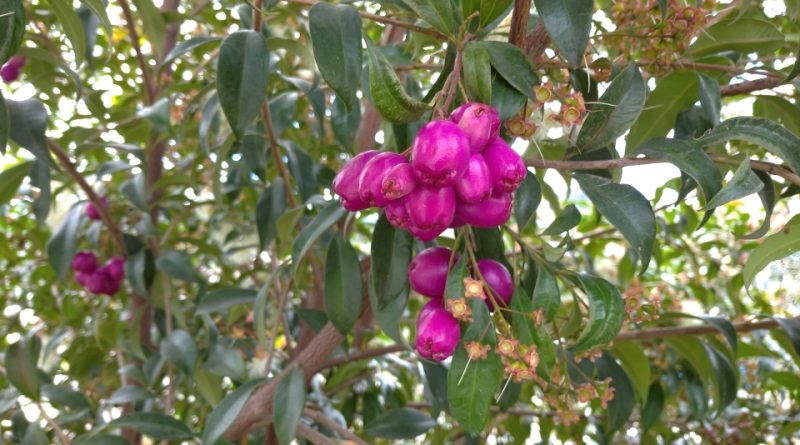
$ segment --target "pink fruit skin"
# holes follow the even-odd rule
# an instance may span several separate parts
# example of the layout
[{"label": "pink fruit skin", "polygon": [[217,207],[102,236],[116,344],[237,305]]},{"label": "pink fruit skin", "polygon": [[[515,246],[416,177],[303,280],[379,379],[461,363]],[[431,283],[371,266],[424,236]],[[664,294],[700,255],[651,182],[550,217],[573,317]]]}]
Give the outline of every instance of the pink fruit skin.
[{"label": "pink fruit skin", "polygon": [[450,186],[456,183],[460,178],[467,166],[469,158],[469,141],[466,136],[456,124],[445,120],[431,121],[420,129],[413,143],[411,162],[417,181],[426,185],[440,187]]},{"label": "pink fruit skin", "polygon": [[108,271],[109,275],[112,279],[116,281],[120,281],[124,278],[125,274],[125,259],[121,257],[114,257],[109,260],[105,266]]},{"label": "pink fruit skin", "polygon": [[420,240],[424,242],[429,242],[435,239],[447,229],[447,227],[436,227],[429,229],[421,229],[413,225],[413,223],[410,223],[407,229],[413,236]]},{"label": "pink fruit skin", "polygon": [[342,204],[344,208],[350,211],[357,211],[367,209],[371,205],[360,198],[359,189],[359,179],[364,167],[371,159],[380,153],[376,150],[369,150],[359,154],[346,163],[342,169],[338,172],[333,181],[333,188],[335,193],[341,197]]},{"label": "pink fruit skin", "polygon": [[[477,262],[478,268],[485,282],[494,292],[494,298],[501,298],[497,303],[503,307],[507,307],[511,300],[513,295],[513,281],[510,273],[503,264],[491,259],[482,259]],[[494,305],[487,294],[486,302],[490,310],[494,310]]]},{"label": "pink fruit skin", "polygon": [[437,309],[443,308],[444,304],[442,299],[431,299],[421,308],[418,314],[417,321],[419,322],[423,320],[433,312]]},{"label": "pink fruit skin", "polygon": [[112,295],[118,291],[120,284],[120,282],[112,278],[107,268],[103,267],[91,273],[85,285],[90,292],[94,294],[103,294]]},{"label": "pink fruit skin", "polygon": [[473,204],[460,202],[457,207],[455,220],[481,228],[489,228],[498,226],[506,223],[510,219],[513,203],[512,194],[501,192],[499,193],[495,192],[487,199],[481,202]]},{"label": "pink fruit skin", "polygon": [[388,220],[394,227],[402,229],[408,229],[410,222],[405,206],[405,199],[397,199],[399,200],[392,201],[385,206],[385,213]]},{"label": "pink fruit skin", "polygon": [[381,184],[381,191],[385,200],[395,200],[403,197],[410,193],[417,185],[413,175],[413,170],[410,163],[402,163],[393,167],[388,171]]},{"label": "pink fruit skin", "polygon": [[[101,220],[102,218],[100,211],[96,207],[92,201],[87,203],[85,210],[86,216],[91,220]],[[108,199],[105,197],[99,197],[102,203],[104,208],[108,209]]]},{"label": "pink fruit skin", "polygon": [[455,191],[452,187],[438,188],[418,185],[413,192],[406,196],[405,201],[407,211],[411,222],[411,226],[415,228],[417,232],[424,233],[430,233],[438,231],[437,235],[447,228],[452,221],[455,213],[456,203]]},{"label": "pink fruit skin", "polygon": [[392,152],[383,152],[372,158],[364,167],[359,178],[359,195],[362,201],[368,203],[370,206],[383,207],[391,201],[385,198],[381,189],[383,180],[390,169],[399,164],[406,163],[406,159],[402,155]]},{"label": "pink fruit skin", "polygon": [[432,300],[427,304],[435,306],[429,309],[424,308],[420,312],[417,322],[416,349],[422,357],[436,361],[441,361],[451,356],[454,352],[460,339],[460,329],[459,322],[441,306],[441,300]]},{"label": "pink fruit skin", "polygon": [[73,271],[81,273],[90,273],[94,271],[98,268],[96,255],[92,252],[86,251],[77,252],[71,263],[71,267]]},{"label": "pink fruit skin", "polygon": [[[408,278],[410,285],[413,290],[426,297],[434,299],[438,299],[444,296],[450,259],[453,252],[449,249],[444,247],[431,247],[420,252],[410,263],[408,269]],[[456,256],[455,261],[459,258]]]},{"label": "pink fruit skin", "polygon": [[493,189],[496,191],[513,192],[517,189],[524,179],[527,173],[524,163],[519,155],[501,138],[495,138],[484,150],[483,155],[490,170],[493,182]]},{"label": "pink fruit skin", "polygon": [[20,68],[14,66],[8,65],[4,65],[0,70],[0,78],[6,83],[10,83],[15,81],[19,78],[20,74]]},{"label": "pink fruit skin", "polygon": [[451,122],[458,124],[462,117],[465,111],[470,107],[479,103],[475,102],[468,102],[461,105],[452,111],[449,118]]},{"label": "pink fruit skin", "polygon": [[455,188],[458,197],[461,202],[470,203],[477,203],[486,199],[491,195],[492,189],[492,177],[488,166],[483,156],[478,153],[474,153],[470,158],[468,166],[461,179],[456,183]]},{"label": "pink fruit skin", "polygon": [[470,148],[473,153],[481,152],[489,142],[498,137],[500,125],[500,118],[498,113],[494,108],[489,105],[478,103],[473,103],[462,111],[458,124],[467,137],[470,143]]}]

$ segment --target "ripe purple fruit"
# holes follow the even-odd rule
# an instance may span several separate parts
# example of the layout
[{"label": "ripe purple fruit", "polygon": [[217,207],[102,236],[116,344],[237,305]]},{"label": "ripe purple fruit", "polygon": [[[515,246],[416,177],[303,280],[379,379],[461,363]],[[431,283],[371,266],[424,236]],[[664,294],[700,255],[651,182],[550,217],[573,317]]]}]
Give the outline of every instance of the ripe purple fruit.
[{"label": "ripe purple fruit", "polygon": [[454,123],[458,124],[466,110],[473,105],[478,104],[475,102],[468,102],[459,106],[451,112],[449,120]]},{"label": "ripe purple fruit", "polygon": [[420,312],[417,321],[416,350],[422,357],[436,361],[441,361],[451,356],[454,352],[460,339],[460,329],[459,322],[448,312],[442,306],[442,300],[431,300]]},{"label": "ripe purple fruit", "polygon": [[77,253],[76,254],[71,263],[71,267],[73,271],[80,273],[89,273],[93,272],[98,268],[97,259],[96,255],[92,252],[86,251],[82,251]]},{"label": "ripe purple fruit", "polygon": [[389,170],[383,180],[381,186],[381,190],[383,195],[386,200],[395,200],[405,196],[411,192],[415,188],[417,184],[413,174],[413,169],[408,162],[396,165]]},{"label": "ripe purple fruit", "polygon": [[482,228],[489,228],[501,225],[508,221],[511,215],[513,202],[511,193],[499,192],[494,192],[490,197],[483,201],[478,203],[470,203],[460,202],[457,207],[455,220],[467,224]]},{"label": "ripe purple fruit", "polygon": [[371,159],[380,153],[376,150],[369,150],[359,154],[346,163],[333,180],[333,186],[334,192],[340,196],[344,208],[350,211],[356,211],[363,210],[369,207],[369,203],[362,200],[359,193],[359,178],[365,166]]},{"label": "ripe purple fruit", "polygon": [[[411,262],[408,267],[408,278],[410,285],[413,290],[426,297],[435,299],[439,299],[443,297],[445,292],[449,264],[452,254],[450,249],[443,247],[431,247],[420,252]],[[458,258],[456,255],[455,262]]]},{"label": "ripe purple fruit", "polygon": [[[500,306],[505,307],[509,304],[513,295],[513,281],[510,273],[503,264],[491,259],[482,259],[477,262],[478,268],[485,283],[493,292],[493,297]],[[490,310],[494,310],[494,306],[488,294],[486,302]]]},{"label": "ripe purple fruit", "polygon": [[385,213],[388,220],[394,227],[405,229],[409,227],[410,223],[409,217],[405,207],[405,199],[400,199],[389,202],[385,207]]},{"label": "ripe purple fruit", "polygon": [[[405,199],[406,209],[413,228],[425,237],[429,237],[431,233],[436,233],[429,239],[432,239],[448,227],[452,221],[456,210],[456,198],[454,189],[450,187],[438,188],[428,186],[418,185]],[[425,239],[416,234],[420,239]]]},{"label": "ripe purple fruit", "polygon": [[473,153],[469,160],[468,166],[461,179],[456,183],[455,188],[458,197],[461,202],[472,203],[481,202],[490,196],[492,189],[492,177],[488,166],[483,156],[478,153]]},{"label": "ripe purple fruit", "polygon": [[[94,203],[90,201],[86,204],[85,210],[86,216],[91,220],[101,220],[102,218],[100,212],[94,204]],[[107,209],[108,207],[108,199],[104,196],[99,198],[104,208]]]},{"label": "ripe purple fruit", "polygon": [[416,179],[422,184],[439,187],[451,186],[460,178],[467,166],[470,151],[469,146],[469,141],[466,136],[456,124],[445,120],[437,120],[429,123],[420,129],[413,144],[411,161]]},{"label": "ripe purple fruit", "polygon": [[382,186],[383,180],[390,169],[399,164],[406,163],[406,159],[402,155],[392,152],[382,152],[368,161],[364,167],[359,178],[359,195],[362,201],[367,203],[371,206],[383,207],[391,201],[382,194]]},{"label": "ripe purple fruit", "polygon": [[26,57],[17,55],[13,57],[4,65],[0,69],[0,78],[6,83],[10,83],[18,79],[22,68],[26,62]]},{"label": "ripe purple fruit", "polygon": [[106,267],[103,267],[92,272],[89,276],[85,284],[87,290],[94,294],[101,294],[112,295],[116,293],[120,287],[120,283],[118,280],[114,280]]},{"label": "ripe purple fruit", "polygon": [[480,152],[485,148],[487,144],[499,135],[500,118],[498,113],[492,106],[480,103],[472,103],[464,109],[460,111],[460,116],[457,122],[458,125],[467,137],[470,143],[470,148],[473,153]]},{"label": "ripe purple fruit", "polygon": [[517,189],[524,179],[527,172],[526,168],[520,156],[501,138],[496,138],[487,146],[483,153],[484,157],[492,175],[493,185],[493,189],[497,191],[512,192]]},{"label": "ripe purple fruit", "polygon": [[108,261],[104,267],[107,269],[109,275],[112,279],[116,281],[120,281],[124,278],[125,274],[125,259],[121,257],[113,257]]}]

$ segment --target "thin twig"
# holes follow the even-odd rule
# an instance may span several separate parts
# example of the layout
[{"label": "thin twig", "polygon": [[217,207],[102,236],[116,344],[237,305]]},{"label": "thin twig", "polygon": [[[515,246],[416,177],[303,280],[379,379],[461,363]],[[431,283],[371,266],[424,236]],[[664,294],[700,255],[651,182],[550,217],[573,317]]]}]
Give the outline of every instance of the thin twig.
[{"label": "thin twig", "polygon": [[58,424],[45,410],[40,401],[36,403],[36,404],[46,421],[56,433],[63,445],[70,445],[71,442],[64,431]]},{"label": "thin twig", "polygon": [[268,102],[266,99],[262,105],[262,118],[264,122],[265,129],[267,133],[270,146],[270,151],[285,185],[284,189],[286,194],[286,199],[292,209],[298,205],[290,186],[290,177],[287,169],[281,158],[280,147],[275,134],[274,128],[272,123],[271,114]]},{"label": "thin twig", "polygon": [[263,0],[253,0],[253,4],[252,20],[253,29],[257,32],[261,32],[262,24],[262,16]]},{"label": "thin twig", "polygon": [[392,353],[407,351],[408,347],[397,344],[389,346],[359,351],[350,355],[333,359],[324,364],[324,368],[329,368],[352,362],[368,359]]},{"label": "thin twig", "polygon": [[[646,329],[641,331],[623,332],[616,336],[615,341],[621,341],[628,340],[639,341],[659,339],[669,337],[699,335],[718,333],[719,331],[716,327],[709,325],[700,325],[696,326],[687,326],[669,327]],[[733,329],[737,332],[750,332],[760,330],[770,330],[779,327],[778,323],[772,318],[753,322],[745,322],[733,323]]]},{"label": "thin twig", "polygon": [[127,27],[139,67],[142,72],[146,101],[149,106],[154,103],[156,95],[156,87],[151,78],[149,68],[139,43],[139,37],[128,0],[118,0],[119,5],[123,11]]},{"label": "thin twig", "polygon": [[[172,313],[171,292],[169,278],[166,274],[162,273],[161,275],[162,279],[163,295],[164,302],[165,322],[166,333],[167,337],[171,336],[173,329]],[[171,415],[175,392],[174,381],[174,369],[172,363],[168,361],[167,365],[168,383],[167,393],[164,410],[166,415]]]},{"label": "thin twig", "polygon": [[338,445],[333,440],[324,435],[318,431],[306,425],[301,423],[297,427],[296,431],[297,435],[306,439],[317,445]]},{"label": "thin twig", "polygon": [[305,415],[321,425],[338,433],[341,438],[348,440],[358,445],[370,445],[355,434],[325,415],[321,412],[317,410],[306,408],[304,411]]},{"label": "thin twig", "polygon": [[266,354],[266,357],[264,374],[269,375],[272,363],[275,353],[275,340],[277,337],[278,329],[280,325],[288,298],[289,291],[293,285],[293,277],[290,278],[285,287],[279,296],[279,297],[276,309],[276,317],[271,332],[270,340]]},{"label": "thin twig", "polygon": [[722,96],[732,96],[746,94],[756,91],[771,89],[781,84],[781,78],[770,77],[766,77],[751,81],[743,82],[735,84],[722,86],[720,92]]}]

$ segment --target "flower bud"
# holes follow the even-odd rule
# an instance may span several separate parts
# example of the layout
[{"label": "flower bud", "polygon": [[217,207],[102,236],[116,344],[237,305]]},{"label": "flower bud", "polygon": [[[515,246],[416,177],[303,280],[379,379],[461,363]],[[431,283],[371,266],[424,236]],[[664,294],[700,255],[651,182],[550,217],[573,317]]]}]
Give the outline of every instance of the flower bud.
[{"label": "flower bud", "polygon": [[333,188],[335,193],[340,196],[344,208],[350,211],[354,211],[363,210],[369,207],[368,203],[361,200],[359,193],[359,178],[366,164],[374,157],[380,153],[376,150],[371,150],[360,153],[343,166],[342,170],[338,172],[333,181]]},{"label": "flower bud", "polygon": [[517,189],[524,179],[527,172],[526,168],[520,156],[501,138],[497,138],[487,146],[483,153],[485,159],[491,173],[493,182],[493,190],[497,191],[512,192]]},{"label": "flower bud", "polygon": [[89,273],[93,272],[98,268],[96,255],[92,252],[86,251],[77,252],[71,263],[71,267],[73,271],[81,273]]},{"label": "flower bud", "polygon": [[390,169],[399,164],[406,163],[406,159],[400,154],[392,152],[383,152],[371,159],[364,167],[359,179],[359,195],[362,201],[367,203],[371,206],[383,207],[391,201],[383,195],[381,188],[383,180]]},{"label": "flower bud", "polygon": [[501,307],[507,307],[513,295],[513,281],[510,273],[503,264],[491,259],[482,259],[477,262],[478,268],[484,281],[491,291],[491,296],[487,295],[486,302],[490,310],[494,310],[493,298]]},{"label": "flower bud", "polygon": [[413,144],[411,161],[416,179],[422,184],[439,187],[451,186],[460,178],[467,166],[470,151],[468,138],[458,126],[450,121],[440,120],[430,122],[421,128]]},{"label": "flower bud", "polygon": [[[411,288],[418,293],[426,297],[436,299],[443,298],[445,291],[449,264],[452,254],[450,249],[443,247],[431,247],[420,252],[411,262],[408,267],[408,278]],[[458,255],[454,258],[457,262]]]},{"label": "flower bud", "polygon": [[105,267],[108,271],[111,278],[116,281],[120,281],[124,278],[125,274],[125,259],[121,257],[113,257],[106,263]]},{"label": "flower bud", "polygon": [[410,163],[405,162],[401,164],[396,165],[389,170],[383,180],[381,185],[381,189],[384,199],[389,200],[395,200],[405,196],[415,189],[417,183],[413,175],[413,170]]},{"label": "flower bud", "polygon": [[472,204],[461,202],[457,205],[455,220],[477,227],[484,228],[489,228],[501,225],[508,221],[511,215],[513,202],[511,193],[499,192],[494,192],[490,197],[481,202]]},{"label": "flower bud", "polygon": [[427,309],[423,308],[417,320],[416,349],[422,357],[436,361],[441,361],[451,356],[454,352],[460,339],[460,329],[459,322],[441,306],[441,300],[431,300],[426,306],[430,305],[434,307]]},{"label": "flower bud", "polygon": [[459,120],[458,125],[467,137],[469,141],[471,151],[474,153],[482,151],[489,142],[498,136],[500,125],[500,118],[498,113],[494,108],[489,105],[478,103],[473,103],[463,111]]},{"label": "flower bud", "polygon": [[405,199],[401,198],[401,199],[389,202],[384,208],[387,219],[395,228],[408,229],[410,222],[405,206]]},{"label": "flower bud", "polygon": [[437,188],[419,185],[405,198],[406,209],[412,226],[420,233],[431,232],[436,232],[440,233],[449,226],[453,219],[456,208],[456,198],[454,189],[451,187]]},{"label": "flower bud", "polygon": [[[86,206],[85,209],[86,216],[91,220],[97,221],[102,219],[100,212],[92,201],[89,201]],[[108,198],[104,197],[100,197],[100,201],[105,209],[108,209]]]},{"label": "flower bud", "polygon": [[458,197],[461,202],[471,203],[475,203],[483,201],[491,195],[492,187],[492,177],[488,166],[483,156],[479,153],[473,153],[469,161],[467,169],[460,180],[456,183],[455,188]]}]

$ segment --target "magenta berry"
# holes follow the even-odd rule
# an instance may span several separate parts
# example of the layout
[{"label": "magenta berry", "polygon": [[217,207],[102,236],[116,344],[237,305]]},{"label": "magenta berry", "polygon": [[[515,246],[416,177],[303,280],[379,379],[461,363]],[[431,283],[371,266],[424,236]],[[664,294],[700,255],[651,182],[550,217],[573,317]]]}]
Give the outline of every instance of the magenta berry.
[{"label": "magenta berry", "polygon": [[[493,292],[493,297],[499,305],[506,307],[510,302],[513,295],[513,283],[511,275],[507,268],[499,262],[491,259],[480,259],[477,263],[479,269],[482,277],[486,284]],[[494,309],[491,299],[487,296],[486,302],[490,310]]]},{"label": "magenta berry", "polygon": [[394,227],[405,229],[409,227],[410,223],[409,217],[405,207],[405,199],[400,199],[389,202],[384,208],[387,219]]},{"label": "magenta berry", "polygon": [[81,272],[75,272],[74,276],[77,283],[84,287],[86,287],[88,283],[91,276],[91,273]]},{"label": "magenta berry", "polygon": [[120,283],[112,278],[107,268],[103,267],[92,272],[86,282],[85,286],[92,294],[102,294],[113,295],[119,289]]},{"label": "magenta berry", "polygon": [[396,165],[389,170],[383,180],[381,186],[381,191],[385,200],[395,200],[405,196],[415,189],[417,183],[413,175],[413,170],[410,163],[407,162]]},{"label": "magenta berry", "polygon": [[360,199],[359,188],[359,179],[365,166],[371,159],[380,153],[376,150],[369,150],[359,154],[346,163],[333,180],[333,188],[335,193],[341,197],[342,206],[349,211],[357,211],[369,208],[370,204]]},{"label": "magenta berry", "polygon": [[5,64],[0,70],[0,78],[6,83],[10,83],[16,81],[20,75],[21,69],[15,66],[9,64]]},{"label": "magenta berry", "polygon": [[473,153],[480,152],[486,147],[488,143],[499,136],[500,120],[498,112],[492,107],[488,105],[480,103],[472,103],[462,111],[457,123],[468,139],[470,143],[470,148]]},{"label": "magenta berry", "polygon": [[457,207],[455,220],[481,228],[489,228],[501,225],[508,221],[511,215],[513,202],[511,193],[495,192],[492,196],[481,202],[473,204],[461,202]]},{"label": "magenta berry", "polygon": [[496,138],[487,146],[483,153],[484,157],[492,175],[493,183],[493,189],[497,191],[513,192],[517,189],[524,179],[527,172],[526,168],[520,156],[501,138]]},{"label": "magenta berry", "polygon": [[85,251],[77,252],[71,263],[71,267],[73,271],[80,273],[91,273],[95,271],[98,267],[97,257],[93,252]]},{"label": "magenta berry", "polygon": [[[87,217],[91,220],[97,221],[102,219],[101,213],[97,208],[92,201],[89,201],[86,206],[85,211]],[[100,200],[104,208],[107,209],[108,207],[108,199],[105,197],[100,197]]]},{"label": "magenta berry", "polygon": [[428,233],[437,232],[431,239],[447,228],[453,220],[456,207],[456,198],[454,189],[450,187],[438,188],[420,185],[405,198],[406,209],[412,226],[420,233]]},{"label": "magenta berry", "polygon": [[427,242],[431,241],[435,239],[445,231],[448,227],[437,227],[426,229],[422,229],[413,225],[413,223],[409,223],[407,229],[413,236],[422,241]]},{"label": "magenta berry", "polygon": [[454,352],[460,339],[460,329],[459,322],[441,306],[442,300],[431,300],[420,312],[417,321],[416,348],[419,354],[425,358],[437,361],[441,361],[451,356]]},{"label": "magenta berry", "polygon": [[108,261],[104,267],[106,268],[111,278],[116,281],[120,281],[124,278],[125,274],[125,259],[121,257],[113,257]]},{"label": "magenta berry", "polygon": [[[429,298],[438,299],[444,296],[450,259],[452,255],[452,250],[444,247],[431,247],[420,252],[410,263],[408,269],[408,278],[411,288],[420,294]],[[457,261],[458,257],[456,256],[453,261]]]},{"label": "magenta berry", "polygon": [[362,201],[367,203],[371,206],[383,207],[390,201],[382,194],[382,186],[383,180],[390,169],[397,165],[406,163],[406,159],[402,155],[392,152],[382,152],[367,162],[359,178],[359,194]]},{"label": "magenta berry", "polygon": [[478,104],[474,102],[468,102],[459,106],[451,112],[449,119],[452,123],[458,124],[466,110],[473,105]]},{"label": "magenta berry", "polygon": [[473,153],[469,161],[467,169],[460,180],[456,183],[455,188],[458,197],[461,202],[470,203],[477,203],[483,201],[491,195],[492,187],[492,177],[488,166],[483,156],[478,153]]},{"label": "magenta berry", "polygon": [[439,187],[454,185],[466,169],[469,158],[469,141],[466,136],[456,124],[445,120],[431,121],[420,129],[412,147],[412,157],[411,161],[416,179],[422,184]]}]

